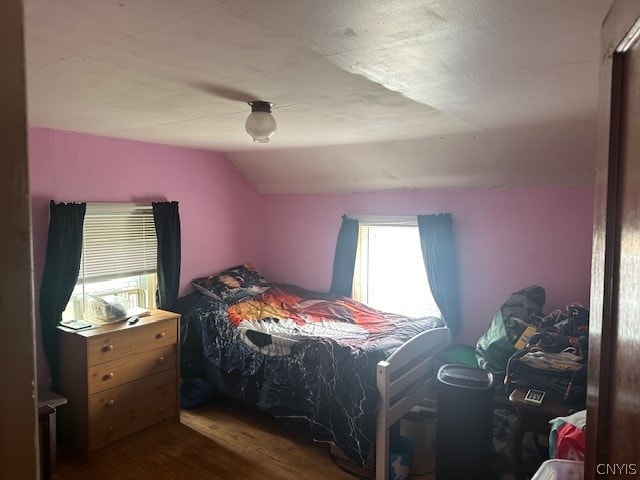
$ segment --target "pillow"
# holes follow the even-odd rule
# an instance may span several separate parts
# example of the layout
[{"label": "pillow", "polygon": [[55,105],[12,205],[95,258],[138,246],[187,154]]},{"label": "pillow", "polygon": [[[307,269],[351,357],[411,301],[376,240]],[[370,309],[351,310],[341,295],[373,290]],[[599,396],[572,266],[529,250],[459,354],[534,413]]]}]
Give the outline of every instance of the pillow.
[{"label": "pillow", "polygon": [[225,303],[229,305],[262,293],[270,287],[270,283],[255,270],[249,263],[243,265],[239,265],[210,276],[196,279],[191,282],[195,289],[201,293],[214,299]]}]

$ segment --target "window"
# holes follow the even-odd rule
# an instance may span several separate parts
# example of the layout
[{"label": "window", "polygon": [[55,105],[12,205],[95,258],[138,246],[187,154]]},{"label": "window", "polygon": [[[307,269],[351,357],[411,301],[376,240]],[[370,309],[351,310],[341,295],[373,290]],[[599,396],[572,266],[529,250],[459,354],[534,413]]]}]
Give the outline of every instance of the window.
[{"label": "window", "polygon": [[157,253],[157,243],[152,209],[151,205],[125,204],[87,204],[83,230],[83,241],[79,277],[69,302],[63,314],[63,321],[75,319],[89,319],[95,316],[95,311],[92,307],[97,297],[112,304],[117,304],[126,310],[137,307],[155,308]]},{"label": "window", "polygon": [[353,287],[353,298],[374,308],[411,317],[440,316],[440,312],[431,293],[423,260],[416,217],[358,217],[360,226]]}]

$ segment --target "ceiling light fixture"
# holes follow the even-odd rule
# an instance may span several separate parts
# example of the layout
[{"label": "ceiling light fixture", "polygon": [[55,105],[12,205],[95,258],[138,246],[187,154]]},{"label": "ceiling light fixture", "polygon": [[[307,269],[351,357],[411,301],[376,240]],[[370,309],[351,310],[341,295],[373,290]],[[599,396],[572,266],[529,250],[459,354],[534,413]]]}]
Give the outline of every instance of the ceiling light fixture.
[{"label": "ceiling light fixture", "polygon": [[252,136],[254,143],[269,143],[269,139],[277,131],[277,124],[271,112],[272,103],[261,101],[255,101],[249,102],[252,112],[248,117],[245,123],[245,130]]}]

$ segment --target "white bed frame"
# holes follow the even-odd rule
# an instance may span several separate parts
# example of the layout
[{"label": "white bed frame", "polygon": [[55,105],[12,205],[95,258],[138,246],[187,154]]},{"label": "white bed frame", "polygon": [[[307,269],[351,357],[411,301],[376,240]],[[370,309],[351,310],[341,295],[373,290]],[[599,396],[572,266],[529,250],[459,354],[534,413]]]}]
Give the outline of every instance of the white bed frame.
[{"label": "white bed frame", "polygon": [[405,343],[384,361],[380,361],[377,365],[377,388],[380,394],[380,402],[377,420],[376,439],[375,480],[387,480],[389,472],[389,428],[401,418],[422,399],[429,390],[434,387],[435,377],[433,356],[450,344],[450,330],[446,327],[440,327],[423,332]]}]

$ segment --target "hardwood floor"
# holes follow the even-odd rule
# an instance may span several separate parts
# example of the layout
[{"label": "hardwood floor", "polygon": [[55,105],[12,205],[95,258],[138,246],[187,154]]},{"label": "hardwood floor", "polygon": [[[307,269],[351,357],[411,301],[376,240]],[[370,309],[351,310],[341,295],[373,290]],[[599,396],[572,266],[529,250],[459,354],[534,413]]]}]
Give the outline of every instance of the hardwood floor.
[{"label": "hardwood floor", "polygon": [[[57,471],[51,478],[76,480],[85,479],[98,480],[197,479],[290,480],[312,479],[325,480],[352,480],[356,478],[340,470],[333,462],[329,454],[328,445],[313,442],[306,426],[288,427],[280,424],[264,413],[237,405],[225,400],[218,400],[199,408],[181,412],[181,422],[165,423],[99,451],[88,462],[61,449]],[[421,479],[434,478],[422,475]]]}]

